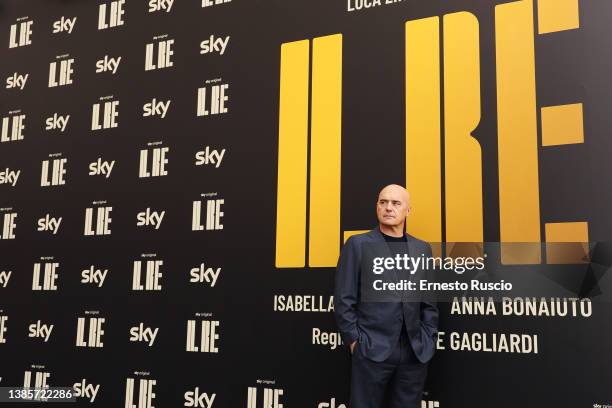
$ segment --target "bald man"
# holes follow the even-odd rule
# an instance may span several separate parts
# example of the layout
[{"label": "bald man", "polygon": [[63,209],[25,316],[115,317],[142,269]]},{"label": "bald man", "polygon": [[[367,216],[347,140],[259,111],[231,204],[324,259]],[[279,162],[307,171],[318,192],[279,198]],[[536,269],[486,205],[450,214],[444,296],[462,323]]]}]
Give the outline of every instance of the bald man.
[{"label": "bald man", "polygon": [[338,261],[335,279],[334,302],[334,315],[344,343],[349,345],[351,356],[351,393],[349,407],[354,408],[419,408],[427,372],[428,364],[434,353],[438,330],[438,309],[435,301],[429,296],[413,295],[409,301],[386,301],[366,302],[361,300],[360,292],[361,256],[364,245],[386,243],[392,257],[399,253],[411,256],[432,256],[431,245],[406,233],[406,218],[410,211],[409,193],[400,185],[392,184],[383,188],[379,193],[376,206],[378,227],[366,233],[353,235],[344,244]]}]

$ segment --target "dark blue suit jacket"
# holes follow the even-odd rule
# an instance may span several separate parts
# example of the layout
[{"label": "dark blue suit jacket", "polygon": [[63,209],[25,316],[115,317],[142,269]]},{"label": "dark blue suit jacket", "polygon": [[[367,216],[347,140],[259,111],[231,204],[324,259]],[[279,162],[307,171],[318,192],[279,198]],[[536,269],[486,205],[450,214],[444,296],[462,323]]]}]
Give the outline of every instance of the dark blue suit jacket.
[{"label": "dark blue suit jacket", "polygon": [[[434,355],[438,329],[438,310],[434,295],[421,295],[420,301],[400,302],[360,302],[360,276],[362,243],[384,243],[385,239],[378,226],[369,232],[351,236],[346,242],[341,251],[337,266],[335,277],[334,304],[334,315],[344,343],[349,346],[355,339],[362,355],[374,361],[384,361],[391,353],[393,348],[398,342],[402,327],[402,320],[405,320],[408,338],[419,361],[426,363]],[[432,256],[431,245],[406,233],[409,256],[420,257],[423,253],[425,257]]]}]

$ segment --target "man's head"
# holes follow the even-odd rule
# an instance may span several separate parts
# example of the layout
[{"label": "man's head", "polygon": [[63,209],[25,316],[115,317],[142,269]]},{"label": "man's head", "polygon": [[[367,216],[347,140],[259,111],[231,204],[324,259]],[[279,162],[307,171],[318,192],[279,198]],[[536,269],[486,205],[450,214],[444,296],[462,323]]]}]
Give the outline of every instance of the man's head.
[{"label": "man's head", "polygon": [[410,198],[406,188],[396,184],[391,184],[384,187],[379,193],[376,207],[377,211],[377,217],[380,224],[392,227],[403,224],[404,229],[406,228],[404,223],[410,210]]}]

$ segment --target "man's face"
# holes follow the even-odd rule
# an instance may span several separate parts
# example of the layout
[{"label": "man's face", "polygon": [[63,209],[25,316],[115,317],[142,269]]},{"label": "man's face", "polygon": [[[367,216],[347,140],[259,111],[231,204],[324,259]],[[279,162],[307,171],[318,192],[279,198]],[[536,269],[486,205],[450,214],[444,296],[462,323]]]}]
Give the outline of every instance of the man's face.
[{"label": "man's face", "polygon": [[410,210],[407,197],[407,192],[403,189],[398,187],[390,186],[382,190],[379,195],[377,203],[377,217],[380,224],[391,226],[401,225],[405,220]]}]

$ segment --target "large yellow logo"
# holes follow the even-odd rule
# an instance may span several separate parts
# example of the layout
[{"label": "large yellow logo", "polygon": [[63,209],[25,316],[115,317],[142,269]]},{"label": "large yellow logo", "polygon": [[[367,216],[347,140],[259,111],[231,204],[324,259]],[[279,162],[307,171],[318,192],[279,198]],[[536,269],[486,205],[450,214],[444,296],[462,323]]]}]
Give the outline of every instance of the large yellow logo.
[{"label": "large yellow logo", "polygon": [[[430,242],[483,242],[482,157],[480,143],[471,135],[481,119],[479,21],[467,11],[405,22],[406,64],[406,182],[415,210],[408,219],[407,231]],[[342,34],[281,44],[281,53],[276,251],[276,266],[280,268],[307,266],[314,267],[335,267],[339,254],[341,239],[362,231],[340,231],[342,63]],[[584,143],[582,104],[538,107],[536,100],[535,47],[535,17],[540,35],[579,27],[579,0],[537,0],[537,15],[532,0],[523,0],[495,6],[495,36],[496,48],[500,241],[510,246],[502,250],[502,262],[516,264],[537,264],[541,262],[541,228],[538,165],[538,149],[565,144]],[[588,242],[588,223],[583,221],[548,223],[544,225],[545,242]],[[510,243],[535,243],[517,252]],[[556,263],[556,254],[547,248],[547,262]],[[444,53],[441,62],[440,42]],[[442,210],[446,219],[443,227]]]}]

